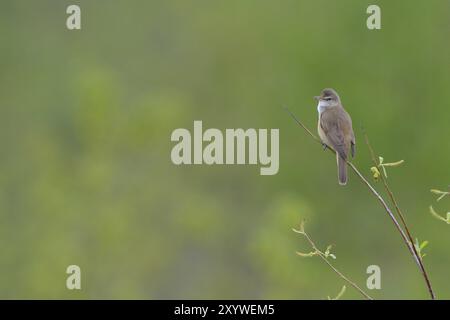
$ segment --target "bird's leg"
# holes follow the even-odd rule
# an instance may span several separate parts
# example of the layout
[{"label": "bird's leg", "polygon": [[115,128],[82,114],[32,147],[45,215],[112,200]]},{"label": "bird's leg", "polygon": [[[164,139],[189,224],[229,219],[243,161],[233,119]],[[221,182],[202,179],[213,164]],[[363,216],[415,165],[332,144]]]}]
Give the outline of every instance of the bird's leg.
[{"label": "bird's leg", "polygon": [[323,150],[326,150],[328,147],[325,143],[322,142]]}]

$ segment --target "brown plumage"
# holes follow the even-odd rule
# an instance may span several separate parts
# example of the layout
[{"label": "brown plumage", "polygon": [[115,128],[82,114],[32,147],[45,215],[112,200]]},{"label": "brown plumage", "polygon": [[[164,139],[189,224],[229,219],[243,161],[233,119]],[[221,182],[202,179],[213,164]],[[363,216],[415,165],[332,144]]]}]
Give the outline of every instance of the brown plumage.
[{"label": "brown plumage", "polygon": [[319,102],[318,109],[319,113],[318,132],[321,139],[324,144],[336,151],[337,164],[338,170],[338,178],[339,184],[344,185],[347,183],[347,170],[346,161],[348,157],[349,150],[351,149],[352,158],[355,154],[355,138],[352,127],[352,120],[341,104],[338,94],[332,89],[324,89],[320,97],[315,97]]}]

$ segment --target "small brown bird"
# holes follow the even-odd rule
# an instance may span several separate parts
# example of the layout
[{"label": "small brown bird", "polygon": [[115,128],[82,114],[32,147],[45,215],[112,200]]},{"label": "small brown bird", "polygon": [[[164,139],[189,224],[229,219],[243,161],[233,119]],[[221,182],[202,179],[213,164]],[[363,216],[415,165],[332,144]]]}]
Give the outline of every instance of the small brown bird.
[{"label": "small brown bird", "polygon": [[340,185],[346,185],[347,181],[347,168],[346,161],[348,157],[349,148],[353,158],[355,154],[355,138],[352,126],[352,121],[349,115],[342,106],[339,96],[335,90],[328,88],[322,91],[320,96],[316,96],[315,98],[318,102],[318,107],[317,105],[319,115],[318,128],[318,133],[323,144],[324,148],[329,147],[336,151],[338,174],[338,180]]}]

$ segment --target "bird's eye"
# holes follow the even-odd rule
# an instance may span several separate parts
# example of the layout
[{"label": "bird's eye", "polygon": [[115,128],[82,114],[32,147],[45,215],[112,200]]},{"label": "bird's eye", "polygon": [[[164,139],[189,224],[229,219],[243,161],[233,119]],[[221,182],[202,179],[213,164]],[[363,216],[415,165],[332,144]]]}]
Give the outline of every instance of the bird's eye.
[{"label": "bird's eye", "polygon": [[331,98],[327,98],[324,100],[328,101],[331,101]]}]

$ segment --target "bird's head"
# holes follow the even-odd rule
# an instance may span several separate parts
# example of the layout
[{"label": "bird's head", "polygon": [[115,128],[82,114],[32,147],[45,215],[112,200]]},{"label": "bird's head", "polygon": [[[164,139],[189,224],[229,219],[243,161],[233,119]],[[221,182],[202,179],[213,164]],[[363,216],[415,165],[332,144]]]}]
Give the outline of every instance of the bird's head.
[{"label": "bird's head", "polygon": [[320,96],[316,96],[314,97],[318,102],[320,108],[324,108],[337,106],[340,104],[340,100],[339,96],[335,90],[330,88],[323,89]]}]

